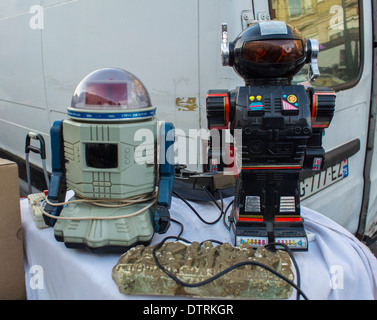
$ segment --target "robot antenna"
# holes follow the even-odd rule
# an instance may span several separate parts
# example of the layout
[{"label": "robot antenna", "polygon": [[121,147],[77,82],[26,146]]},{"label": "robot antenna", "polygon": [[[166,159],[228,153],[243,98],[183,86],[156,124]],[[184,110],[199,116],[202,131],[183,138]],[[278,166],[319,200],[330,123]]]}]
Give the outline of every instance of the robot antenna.
[{"label": "robot antenna", "polygon": [[320,75],[319,67],[318,66],[318,62],[319,44],[317,40],[313,39],[310,39],[307,41],[307,45],[308,59],[310,59],[309,76],[309,82],[315,81]]},{"label": "robot antenna", "polygon": [[230,64],[230,52],[228,38],[227,23],[223,23],[222,26],[222,36],[221,51],[221,55],[222,65],[225,66],[229,66]]}]

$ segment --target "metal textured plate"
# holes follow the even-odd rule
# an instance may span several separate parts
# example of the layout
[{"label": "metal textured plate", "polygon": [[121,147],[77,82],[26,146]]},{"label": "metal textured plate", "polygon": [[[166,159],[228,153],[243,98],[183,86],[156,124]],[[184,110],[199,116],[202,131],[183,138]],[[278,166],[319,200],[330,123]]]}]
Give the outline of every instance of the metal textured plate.
[{"label": "metal textured plate", "polygon": [[[215,280],[199,287],[189,287],[181,285],[167,275],[156,265],[152,253],[154,247],[140,245],[130,250],[121,257],[113,269],[112,276],[122,293],[132,295],[160,295],[171,296],[180,295],[204,298],[279,299],[285,299],[290,297],[292,293],[291,285],[264,268],[253,265],[242,266],[229,272]],[[288,253],[279,250],[274,253],[262,247],[254,250],[249,244],[243,244],[239,247],[234,247],[228,243],[214,246],[208,241],[201,244],[194,242],[188,246],[180,242],[165,242],[156,253],[159,263],[181,280],[187,283],[199,283],[240,262],[247,261],[255,261],[268,266],[292,281],[294,277],[291,268],[291,263]]]}]

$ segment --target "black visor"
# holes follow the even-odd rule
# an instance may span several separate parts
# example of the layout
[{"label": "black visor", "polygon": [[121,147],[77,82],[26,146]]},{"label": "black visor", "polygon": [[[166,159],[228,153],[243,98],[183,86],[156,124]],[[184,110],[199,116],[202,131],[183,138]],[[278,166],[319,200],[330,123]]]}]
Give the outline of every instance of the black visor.
[{"label": "black visor", "polygon": [[301,40],[265,40],[261,41],[254,41],[246,43],[243,48],[243,58],[251,62],[261,64],[265,64],[288,63],[293,62],[303,57],[304,53],[303,45]]}]

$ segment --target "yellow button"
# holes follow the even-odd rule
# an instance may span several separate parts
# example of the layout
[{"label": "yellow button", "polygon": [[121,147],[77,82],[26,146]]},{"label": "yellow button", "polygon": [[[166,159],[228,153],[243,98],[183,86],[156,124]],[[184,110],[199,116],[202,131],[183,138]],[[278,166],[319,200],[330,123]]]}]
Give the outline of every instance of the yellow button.
[{"label": "yellow button", "polygon": [[257,98],[258,101],[261,101],[262,100],[262,96],[258,95]]},{"label": "yellow button", "polygon": [[287,101],[291,103],[293,103],[297,102],[297,97],[294,95],[290,95],[287,97]]},{"label": "yellow button", "polygon": [[255,97],[254,96],[250,96],[250,100],[253,101],[255,100]]}]

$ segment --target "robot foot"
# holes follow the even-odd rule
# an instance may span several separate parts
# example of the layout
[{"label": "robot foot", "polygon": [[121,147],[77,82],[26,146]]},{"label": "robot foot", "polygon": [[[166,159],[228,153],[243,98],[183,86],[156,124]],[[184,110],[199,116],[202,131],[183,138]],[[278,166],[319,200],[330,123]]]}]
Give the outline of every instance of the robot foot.
[{"label": "robot foot", "polygon": [[275,243],[282,243],[289,247],[292,250],[308,251],[308,240],[307,235],[304,229],[302,222],[276,222],[274,225],[274,237]]},{"label": "robot foot", "polygon": [[[305,231],[302,222],[297,222],[291,223],[281,222],[270,225],[262,222],[260,223],[254,223],[247,225],[238,225],[232,224],[231,231],[234,245],[239,246],[244,243],[248,243],[254,248],[274,243],[275,244],[281,243],[287,246],[294,251],[308,251],[308,239]],[[275,245],[275,248],[279,249],[279,245]]]},{"label": "robot foot", "polygon": [[240,246],[241,244],[248,243],[254,248],[267,245],[269,242],[268,232],[266,224],[263,222],[258,223],[254,223],[244,224],[232,223],[231,228],[231,233],[233,240],[233,244],[236,246]]}]

